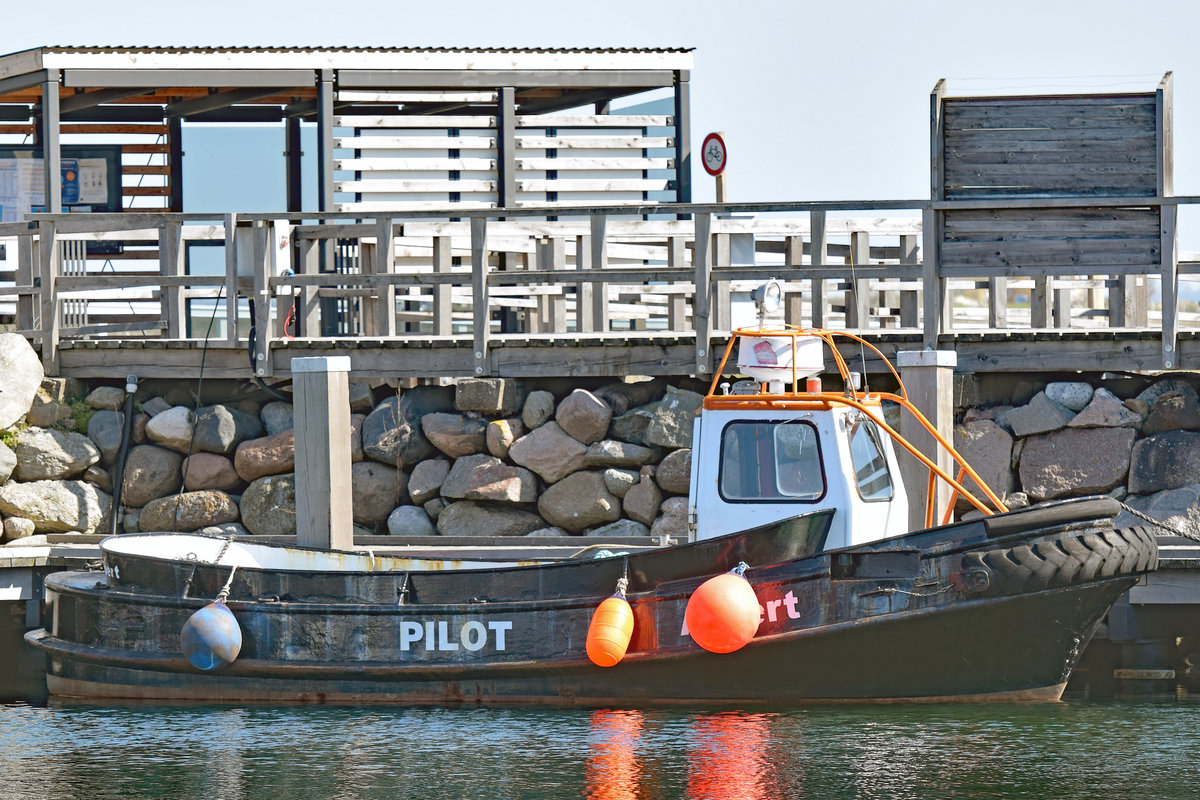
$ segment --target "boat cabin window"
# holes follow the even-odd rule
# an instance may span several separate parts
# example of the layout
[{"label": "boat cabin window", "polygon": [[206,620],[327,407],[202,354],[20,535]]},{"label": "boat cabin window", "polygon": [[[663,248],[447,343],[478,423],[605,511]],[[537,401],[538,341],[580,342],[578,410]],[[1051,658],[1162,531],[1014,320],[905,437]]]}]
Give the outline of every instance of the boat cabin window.
[{"label": "boat cabin window", "polygon": [[856,485],[860,497],[865,501],[889,501],[893,495],[893,488],[887,461],[882,446],[881,436],[875,424],[868,420],[862,419],[852,425],[849,435],[849,444]]},{"label": "boat cabin window", "polygon": [[812,502],[821,499],[825,493],[825,483],[816,428],[810,423],[799,421],[778,422],[736,421],[726,426],[722,434],[721,463],[719,485],[721,497],[728,501],[789,501]]}]

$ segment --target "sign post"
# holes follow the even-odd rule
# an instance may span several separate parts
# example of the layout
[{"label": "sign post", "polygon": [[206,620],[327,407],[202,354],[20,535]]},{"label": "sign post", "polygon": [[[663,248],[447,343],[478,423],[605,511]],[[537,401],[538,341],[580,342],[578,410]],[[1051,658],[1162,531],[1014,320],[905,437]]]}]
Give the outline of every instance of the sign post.
[{"label": "sign post", "polygon": [[716,179],[716,203],[726,203],[726,186],[724,172],[727,162],[727,152],[722,133],[716,132],[706,135],[701,148],[702,162],[705,170]]}]

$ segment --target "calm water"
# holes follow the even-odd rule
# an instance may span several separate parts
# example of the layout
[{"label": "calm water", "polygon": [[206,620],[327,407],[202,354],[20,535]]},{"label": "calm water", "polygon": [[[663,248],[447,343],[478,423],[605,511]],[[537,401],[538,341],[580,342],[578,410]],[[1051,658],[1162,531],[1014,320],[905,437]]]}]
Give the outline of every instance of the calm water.
[{"label": "calm water", "polygon": [[306,800],[310,798],[751,798],[1152,798],[1170,800],[1200,796],[1200,704],[1065,703],[1050,705],[812,707],[775,713],[494,708],[178,707],[0,706],[0,798],[261,798]]}]

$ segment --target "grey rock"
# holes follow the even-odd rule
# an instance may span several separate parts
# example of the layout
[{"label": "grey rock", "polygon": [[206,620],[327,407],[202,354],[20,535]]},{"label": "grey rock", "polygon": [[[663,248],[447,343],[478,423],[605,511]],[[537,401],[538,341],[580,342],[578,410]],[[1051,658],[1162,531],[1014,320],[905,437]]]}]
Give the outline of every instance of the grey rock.
[{"label": "grey rock", "polygon": [[1003,496],[1002,499],[1009,510],[1014,510],[1030,506],[1030,500],[1026,492],[1012,492]]},{"label": "grey rock", "polygon": [[65,432],[54,429],[28,428],[18,434],[13,449],[17,462],[12,474],[19,481],[49,480],[73,477],[81,474],[90,466],[100,461],[101,455],[99,450],[85,435],[74,432]]},{"label": "grey rock", "polygon": [[529,532],[525,537],[532,538],[562,537],[572,535],[564,529],[553,526],[548,526]]},{"label": "grey rock", "polygon": [[108,386],[100,386],[91,391],[85,399],[85,404],[94,409],[121,410],[124,405],[126,393],[122,387]]},{"label": "grey rock", "polygon": [[[1012,436],[993,421],[984,419],[970,422],[954,427],[954,447],[980,476],[985,484],[1001,498],[1013,489],[1013,476],[1011,466],[1013,441]],[[973,479],[966,477],[963,483],[964,487],[982,501],[986,502],[986,495]],[[958,506],[970,506],[967,501],[960,499]]]},{"label": "grey rock", "polygon": [[37,533],[76,531],[91,533],[107,528],[112,506],[112,497],[86,482],[74,480],[38,480],[27,482],[10,481],[0,487],[0,512],[7,516],[19,516],[33,520]]},{"label": "grey rock", "polygon": [[487,424],[481,420],[470,418],[461,414],[437,412],[422,416],[421,427],[425,436],[439,451],[452,458],[482,453],[487,450],[486,432]]},{"label": "grey rock", "polygon": [[251,533],[258,535],[295,535],[297,529],[295,506],[295,474],[265,476],[251,482],[242,495],[240,506],[242,522]]},{"label": "grey rock", "polygon": [[490,416],[509,416],[521,410],[524,399],[524,394],[518,381],[504,378],[466,378],[455,382],[455,406],[461,412],[476,412]]},{"label": "grey rock", "polygon": [[194,531],[202,528],[234,522],[239,519],[239,508],[230,495],[219,491],[208,490],[178,494],[153,500],[142,509],[138,523],[143,531]]},{"label": "grey rock", "polygon": [[450,503],[441,497],[437,497],[422,504],[422,506],[431,519],[436,523],[441,513]]},{"label": "grey rock", "polygon": [[538,511],[548,523],[565,529],[573,533],[579,533],[590,527],[615,521],[621,517],[621,502],[606,489],[601,472],[584,471],[570,474],[548,488],[538,500]]},{"label": "grey rock", "polygon": [[87,424],[87,435],[100,451],[103,462],[107,464],[113,464],[118,457],[123,438],[124,420],[123,415],[115,411],[109,410],[100,410],[92,414]]},{"label": "grey rock", "polygon": [[610,424],[610,429],[609,433],[612,438],[635,444],[644,444],[646,432],[653,420],[658,404],[654,403],[634,409],[624,414],[614,417]]},{"label": "grey rock", "polygon": [[[1129,495],[1123,500],[1127,505],[1172,528],[1194,536],[1200,536],[1200,483],[1189,483],[1173,489],[1169,489],[1145,495]],[[1123,510],[1113,523],[1115,528],[1146,525],[1145,521]],[[1154,529],[1157,535],[1169,534],[1167,530]]]},{"label": "grey rock", "polygon": [[1151,494],[1200,482],[1200,433],[1184,431],[1170,431],[1150,436],[1137,442],[1133,447],[1130,460],[1128,490],[1135,494]]},{"label": "grey rock", "polygon": [[265,404],[259,414],[267,435],[275,435],[294,428],[294,407],[292,403],[281,401],[275,401]]},{"label": "grey rock", "polygon": [[686,542],[689,535],[687,519],[686,515],[664,515],[657,518],[651,527],[650,534],[655,537],[668,537],[678,542]]},{"label": "grey rock", "polygon": [[638,484],[630,488],[622,500],[622,509],[626,517],[643,523],[648,526],[652,524],[657,516],[663,497],[659,488],[649,476],[643,474]]},{"label": "grey rock", "polygon": [[350,440],[351,462],[356,463],[364,460],[365,456],[362,445],[362,430],[365,419],[365,415],[356,413],[350,415],[351,430],[350,433]]},{"label": "grey rock", "polygon": [[140,445],[131,449],[128,455],[124,475],[121,501],[126,506],[141,507],[156,499],[177,492],[181,485],[181,469],[183,456],[175,451],[153,445]]},{"label": "grey rock", "polygon": [[369,413],[374,406],[374,398],[372,389],[369,384],[358,382],[351,382],[348,387],[349,405],[351,411],[359,413]]},{"label": "grey rock", "polygon": [[590,444],[598,441],[606,435],[612,416],[612,410],[608,405],[587,390],[576,389],[559,404],[555,416],[555,420],[563,431],[584,444]]},{"label": "grey rock", "polygon": [[38,356],[24,336],[8,332],[0,334],[0,376],[4,376],[0,383],[0,430],[9,429],[25,416],[31,406],[44,377],[42,365]]},{"label": "grey rock", "polygon": [[121,518],[121,529],[125,532],[137,532],[141,530],[140,525],[140,509],[127,509],[125,514]]},{"label": "grey rock", "polygon": [[640,477],[638,472],[633,470],[614,468],[610,468],[603,471],[602,475],[607,489],[615,496],[623,499],[628,490],[638,483]]},{"label": "grey rock", "polygon": [[388,534],[398,536],[426,536],[439,535],[436,527],[424,509],[418,506],[404,505],[396,507],[387,518],[386,527]]},{"label": "grey rock", "polygon": [[363,427],[363,449],[368,458],[382,463],[408,468],[434,454],[435,449],[421,430],[421,418],[426,414],[452,410],[453,396],[449,387],[420,386],[407,391],[400,397],[390,397],[378,405],[365,420]]},{"label": "grey rock", "polygon": [[17,456],[9,447],[0,441],[0,484],[7,482],[10,478],[17,464]]},{"label": "grey rock", "polygon": [[450,470],[450,462],[442,457],[423,461],[417,464],[413,469],[408,482],[408,489],[412,502],[418,505],[422,505],[437,495]]},{"label": "grey rock", "polygon": [[183,406],[176,406],[151,418],[146,424],[146,434],[150,440],[165,447],[187,454],[192,446],[192,437],[195,418],[191,409]]},{"label": "grey rock", "polygon": [[1175,392],[1182,392],[1196,398],[1197,390],[1188,382],[1178,378],[1166,378],[1152,384],[1137,395],[1134,400],[1145,403],[1147,407],[1151,407],[1156,399],[1164,394]]},{"label": "grey rock", "polygon": [[81,380],[74,378],[44,377],[40,385],[40,390],[57,403],[68,404],[74,400],[85,396],[87,392],[87,387]]},{"label": "grey rock", "polygon": [[646,443],[669,449],[677,449],[692,446],[693,424],[695,416],[701,405],[703,397],[698,393],[667,386],[666,395],[655,410],[654,416],[646,431],[644,439]]},{"label": "grey rock", "polygon": [[660,489],[666,494],[679,495],[687,495],[690,489],[690,477],[692,452],[691,448],[683,448],[670,453],[662,459],[657,468],[655,480]]},{"label": "grey rock", "polygon": [[1052,400],[1043,392],[1038,392],[1027,405],[1014,409],[1007,414],[1007,421],[1016,436],[1025,437],[1057,430],[1066,427],[1074,415],[1069,409]]},{"label": "grey rock", "polygon": [[70,407],[54,400],[43,390],[39,388],[27,413],[27,421],[29,425],[40,427],[50,427],[64,422],[72,418],[73,413]]},{"label": "grey rock", "polygon": [[153,397],[142,404],[142,410],[152,418],[168,410],[173,406],[162,397]]},{"label": "grey rock", "polygon": [[586,531],[585,535],[589,537],[600,538],[638,537],[650,536],[650,526],[632,519],[620,519],[615,522],[593,528]]},{"label": "grey rock", "polygon": [[1194,392],[1172,391],[1163,394],[1155,399],[1142,427],[1144,435],[1148,436],[1158,433],[1175,430],[1193,430],[1200,429],[1200,402]]},{"label": "grey rock", "polygon": [[528,394],[523,405],[521,419],[526,429],[532,431],[549,421],[555,410],[554,397],[550,392],[538,390]]},{"label": "grey rock", "polygon": [[96,464],[87,468],[82,477],[84,481],[96,487],[100,490],[109,494],[113,494],[113,480],[109,472]]},{"label": "grey rock", "polygon": [[1075,412],[1082,411],[1092,399],[1094,393],[1094,389],[1091,384],[1084,382],[1055,381],[1048,384],[1044,391],[1050,399]]},{"label": "grey rock", "polygon": [[515,441],[509,451],[509,458],[517,464],[532,470],[548,483],[554,483],[585,466],[587,447],[562,431],[556,422],[548,422]]},{"label": "grey rock", "polygon": [[525,426],[519,418],[493,420],[486,427],[486,442],[488,452],[500,459],[507,458],[509,450],[514,442],[526,433]]},{"label": "grey rock", "polygon": [[528,469],[507,464],[492,456],[479,454],[460,457],[454,462],[439,491],[444,498],[510,503],[531,503],[537,499],[537,480],[533,472]]},{"label": "grey rock", "polygon": [[1020,461],[1020,478],[1022,488],[1035,502],[1069,496],[1103,493],[1124,482],[1129,472],[1130,455],[1137,432],[1129,428],[1070,428],[1029,438],[1026,442]]},{"label": "grey rock", "polygon": [[231,454],[242,441],[261,436],[264,428],[257,418],[223,405],[216,405],[199,409],[195,427],[194,450],[225,455]]},{"label": "grey rock", "polygon": [[407,475],[392,467],[372,461],[364,461],[352,465],[351,474],[353,497],[353,518],[356,523],[372,529],[377,529],[384,525],[390,513],[403,499],[407,499]]},{"label": "grey rock", "polygon": [[242,536],[251,535],[251,532],[243,525],[239,522],[225,522],[227,523],[214,524],[201,528],[196,532],[208,535],[229,537],[230,536]]},{"label": "grey rock", "polygon": [[545,527],[546,522],[536,514],[509,506],[494,506],[474,501],[465,500],[452,503],[445,507],[437,517],[437,528],[440,534],[451,536],[523,536],[535,530]]},{"label": "grey rock", "polygon": [[276,475],[294,472],[295,457],[294,430],[286,430],[281,433],[243,442],[236,449],[233,462],[238,475],[245,481],[250,482],[267,475]]},{"label": "grey rock", "polygon": [[689,502],[689,497],[667,497],[663,502],[660,511],[663,515],[677,515],[686,516],[688,512]]},{"label": "grey rock", "polygon": [[1144,418],[1128,407],[1118,398],[1106,389],[1099,387],[1088,405],[1070,421],[1067,427],[1138,427]]},{"label": "grey rock", "polygon": [[9,542],[33,536],[36,532],[36,526],[33,520],[24,517],[13,516],[3,519],[3,541]]},{"label": "grey rock", "polygon": [[656,449],[612,439],[607,439],[592,443],[588,448],[585,457],[585,465],[592,468],[615,467],[630,468],[639,467],[657,459],[661,451]]},{"label": "grey rock", "polygon": [[632,408],[645,405],[662,397],[665,387],[665,382],[660,377],[648,380],[624,381],[606,385],[595,391],[595,395],[609,405],[615,417],[626,413]]}]

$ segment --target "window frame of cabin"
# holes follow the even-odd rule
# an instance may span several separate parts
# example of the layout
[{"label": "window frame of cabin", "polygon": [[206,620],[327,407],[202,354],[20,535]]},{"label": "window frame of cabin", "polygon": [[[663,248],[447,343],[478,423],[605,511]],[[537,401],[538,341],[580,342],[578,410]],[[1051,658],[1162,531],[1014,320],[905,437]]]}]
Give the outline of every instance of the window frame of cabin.
[{"label": "window frame of cabin", "polygon": [[[767,504],[790,503],[809,505],[820,503],[828,495],[829,485],[826,475],[820,432],[813,422],[805,420],[782,420],[739,419],[730,421],[721,429],[717,486],[718,494],[725,503]],[[765,497],[761,491],[755,496],[744,496],[745,492],[734,495],[727,484],[728,471],[733,465],[729,458],[731,431],[741,426],[757,426],[769,431],[770,460],[771,472],[769,476],[774,495]],[[820,480],[820,491],[816,496],[784,494],[779,485],[780,459],[776,433],[781,425],[805,425],[811,432],[815,450],[816,471],[809,473],[818,475]],[[766,477],[760,469],[757,475],[759,486],[763,484]],[[737,457],[744,460],[747,455],[741,454]],[[813,461],[809,455],[804,460]],[[738,441],[740,447],[744,442]]]},{"label": "window frame of cabin", "polygon": [[[855,421],[848,426],[846,440],[850,458],[854,485],[860,499],[866,503],[876,503],[889,502],[895,498],[895,482],[892,477],[892,471],[878,426],[871,420],[865,417]],[[868,477],[873,479],[882,472],[887,481],[886,496],[869,496],[863,492],[864,479],[860,477],[860,470],[880,462],[883,470],[875,469]],[[863,434],[873,447],[875,455],[864,463],[860,463],[855,448],[855,440]]]}]

